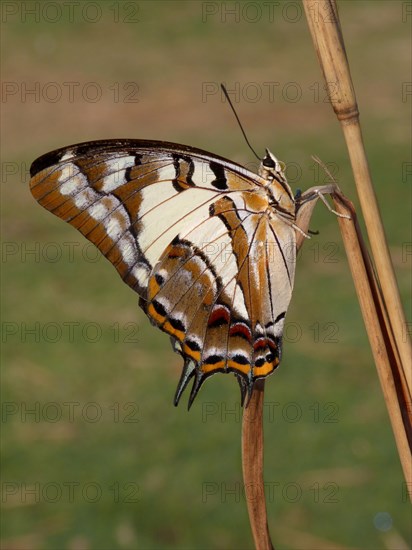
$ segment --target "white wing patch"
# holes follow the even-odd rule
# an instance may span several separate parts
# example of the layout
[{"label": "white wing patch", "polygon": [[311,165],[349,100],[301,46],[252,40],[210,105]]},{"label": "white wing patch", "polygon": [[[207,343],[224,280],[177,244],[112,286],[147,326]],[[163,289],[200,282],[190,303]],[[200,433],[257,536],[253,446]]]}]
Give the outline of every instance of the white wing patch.
[{"label": "white wing patch", "polygon": [[174,179],[176,175],[176,172],[174,167],[173,164],[169,164],[165,166],[158,169],[158,180],[159,182],[170,181]]},{"label": "white wing patch", "polygon": [[102,201],[98,202],[98,203],[91,205],[88,209],[89,214],[96,220],[99,221],[103,220],[109,213],[109,209],[104,205]]},{"label": "white wing patch", "polygon": [[106,161],[106,169],[109,173],[103,180],[101,188],[101,192],[109,193],[118,188],[122,184],[126,183],[125,174],[126,169],[134,166],[135,162],[135,156],[118,157]]},{"label": "white wing patch", "polygon": [[151,201],[152,191],[146,193],[146,188],[142,190],[143,200],[139,212],[140,229],[139,242],[141,249],[151,263],[154,264],[164,250],[176,235],[185,233],[193,227],[197,226],[202,220],[206,220],[209,216],[209,206],[217,197],[209,191],[195,188],[186,190],[184,193],[170,192],[171,184],[165,195],[167,199],[154,208],[152,199]]},{"label": "white wing patch", "polygon": [[141,287],[143,287],[147,286],[148,280],[150,276],[150,270],[146,265],[139,263],[133,267],[131,271],[131,272],[133,276]]},{"label": "white wing patch", "polygon": [[59,190],[61,194],[73,196],[81,190],[87,187],[88,183],[86,176],[80,172],[78,168],[72,163],[68,163],[62,167],[61,174],[59,180],[60,185]]}]

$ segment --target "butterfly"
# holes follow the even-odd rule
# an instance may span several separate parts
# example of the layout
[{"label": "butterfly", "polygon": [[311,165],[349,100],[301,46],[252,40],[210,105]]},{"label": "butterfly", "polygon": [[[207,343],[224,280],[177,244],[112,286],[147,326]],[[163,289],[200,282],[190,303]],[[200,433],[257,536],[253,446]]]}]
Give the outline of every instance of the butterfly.
[{"label": "butterfly", "polygon": [[126,284],[138,293],[140,306],[154,325],[170,335],[173,347],[183,358],[184,364],[174,401],[176,406],[190,379],[194,379],[189,399],[189,409],[203,382],[216,372],[233,373],[239,382],[242,404],[251,396],[255,380],[271,375],[279,365],[282,354],[282,337],[286,313],[292,296],[297,249],[303,242],[316,199],[320,198],[328,205],[323,195],[334,191],[334,185],[314,188],[294,196],[285,176],[285,166],[267,149],[256,174],[229,160],[193,147],[160,141],[124,139],[114,139],[82,143],[62,148],[41,156],[31,165],[31,192],[40,205],[76,228],[95,245],[114,266]]}]

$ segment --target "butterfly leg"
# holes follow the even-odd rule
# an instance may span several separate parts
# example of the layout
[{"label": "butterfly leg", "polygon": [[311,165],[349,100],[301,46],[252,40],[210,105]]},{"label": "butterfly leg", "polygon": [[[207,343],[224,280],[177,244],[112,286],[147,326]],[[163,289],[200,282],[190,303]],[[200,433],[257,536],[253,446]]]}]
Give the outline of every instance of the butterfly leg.
[{"label": "butterfly leg", "polygon": [[324,203],[328,210],[338,216],[346,219],[350,219],[350,216],[338,212],[332,208],[326,199],[324,195],[332,195],[339,191],[339,187],[335,184],[331,184],[318,187],[314,187],[310,188],[301,195],[299,203],[299,208],[304,204],[313,200],[317,200],[319,198]]},{"label": "butterfly leg", "polygon": [[325,195],[334,195],[340,192],[339,187],[335,184],[330,184],[328,185],[312,187],[299,196],[296,200],[296,218],[293,226],[296,232],[296,242],[297,250],[299,250],[303,243],[305,238],[309,238],[308,230],[312,213],[318,199],[320,199],[330,211],[340,218],[351,219],[348,215],[339,213],[331,207],[325,197]]}]

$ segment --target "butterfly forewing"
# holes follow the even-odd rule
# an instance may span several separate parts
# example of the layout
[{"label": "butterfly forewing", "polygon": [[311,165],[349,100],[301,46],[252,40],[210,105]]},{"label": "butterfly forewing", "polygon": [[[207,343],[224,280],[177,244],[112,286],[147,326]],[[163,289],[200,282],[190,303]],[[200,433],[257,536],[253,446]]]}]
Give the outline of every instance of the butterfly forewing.
[{"label": "butterfly forewing", "polygon": [[280,217],[268,215],[268,197],[264,189],[265,180],[232,162],[197,149],[170,143],[138,140],[109,140],[72,146],[44,155],[32,164],[31,192],[41,205],[72,225],[99,248],[115,267],[125,282],[141,296],[140,304],[153,323],[172,336],[175,348],[185,359],[184,369],[176,396],[176,404],[191,376],[195,379],[189,403],[191,404],[202,382],[212,373],[233,371],[239,378],[242,394],[252,390],[254,380],[273,372],[280,360],[283,325],[293,286],[296,241],[294,229]]}]

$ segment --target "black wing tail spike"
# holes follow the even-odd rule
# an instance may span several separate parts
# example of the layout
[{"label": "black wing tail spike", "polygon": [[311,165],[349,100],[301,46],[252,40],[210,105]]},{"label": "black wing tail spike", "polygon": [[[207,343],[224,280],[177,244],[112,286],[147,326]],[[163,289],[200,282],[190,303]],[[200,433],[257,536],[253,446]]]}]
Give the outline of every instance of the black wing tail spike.
[{"label": "black wing tail spike", "polygon": [[243,407],[245,402],[245,400],[247,393],[248,385],[243,376],[236,374],[236,378],[239,384],[241,396],[241,407]]},{"label": "black wing tail spike", "polygon": [[[177,406],[183,393],[191,379],[194,377],[194,380],[188,402],[188,409],[189,411],[204,381],[208,378],[207,374],[203,373],[196,368],[195,362],[191,360],[187,360],[184,365],[180,380],[179,381],[175,395],[174,401],[174,405]],[[255,381],[252,377],[247,381],[244,376],[235,374],[237,381],[238,381],[241,395],[241,407],[247,407],[252,395]]]},{"label": "black wing tail spike", "polygon": [[191,378],[195,375],[196,369],[195,363],[191,360],[187,360],[184,365],[182,373],[177,388],[174,400],[174,405],[177,406],[180,400],[182,394],[189,382]]},{"label": "black wing tail spike", "polygon": [[241,406],[245,408],[247,407],[250,401],[253,392],[255,381],[252,377],[247,380],[243,376],[236,374],[236,377],[239,384],[241,395]]},{"label": "black wing tail spike", "polygon": [[251,378],[248,382],[244,382],[246,383],[247,390],[247,394],[244,406],[246,409],[248,406],[254,389],[254,385],[256,381],[255,379]]},{"label": "black wing tail spike", "polygon": [[189,359],[185,361],[182,373],[177,388],[174,400],[174,404],[176,407],[179,403],[181,397],[190,380],[194,377],[194,381],[190,395],[188,403],[188,409],[189,411],[197,395],[200,388],[207,377],[206,375],[196,368],[196,365],[194,361]]},{"label": "black wing tail spike", "polygon": [[188,409],[189,411],[197,394],[200,388],[207,377],[200,370],[196,370],[195,380],[194,381],[189,399],[188,404]]}]

